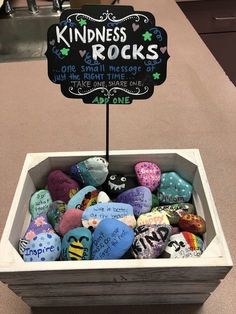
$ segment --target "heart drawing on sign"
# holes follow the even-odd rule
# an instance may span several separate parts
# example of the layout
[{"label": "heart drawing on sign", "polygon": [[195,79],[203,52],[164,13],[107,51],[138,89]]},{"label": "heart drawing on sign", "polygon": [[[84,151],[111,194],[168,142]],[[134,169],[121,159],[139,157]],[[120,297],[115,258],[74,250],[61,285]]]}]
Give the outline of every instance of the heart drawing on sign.
[{"label": "heart drawing on sign", "polygon": [[140,26],[139,24],[133,23],[132,26],[134,32],[138,30]]},{"label": "heart drawing on sign", "polygon": [[162,53],[163,55],[166,51],[167,49],[166,45],[165,47],[161,47],[160,50]]},{"label": "heart drawing on sign", "polygon": [[55,44],[55,40],[54,39],[50,41],[49,40],[49,44],[53,46]]},{"label": "heart drawing on sign", "polygon": [[86,50],[79,50],[79,53],[82,58],[83,58],[86,53]]}]

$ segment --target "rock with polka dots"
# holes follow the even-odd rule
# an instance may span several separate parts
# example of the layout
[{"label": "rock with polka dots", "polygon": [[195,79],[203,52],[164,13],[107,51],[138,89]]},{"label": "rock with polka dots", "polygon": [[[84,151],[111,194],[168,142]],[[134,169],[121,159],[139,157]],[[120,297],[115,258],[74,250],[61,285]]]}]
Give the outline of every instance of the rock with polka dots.
[{"label": "rock with polka dots", "polygon": [[192,194],[192,185],[185,180],[175,172],[168,172],[162,174],[161,179],[160,186],[159,184],[157,195],[159,199],[161,204],[174,204],[189,202],[190,199]]},{"label": "rock with polka dots", "polygon": [[152,191],[155,191],[157,188],[160,182],[161,176],[161,171],[159,167],[155,164],[151,162],[140,162],[135,165],[135,171],[137,178],[138,181],[141,186],[144,186],[148,188]]},{"label": "rock with polka dots", "polygon": [[61,252],[61,241],[60,237],[56,234],[46,233],[43,233],[39,234],[28,242],[24,250],[23,257],[24,261],[27,262],[33,262],[50,261],[54,261],[58,260]]},{"label": "rock with polka dots", "polygon": [[201,216],[192,214],[184,214],[179,220],[178,225],[180,229],[186,231],[199,235],[203,235],[206,231],[206,223],[204,219]]},{"label": "rock with polka dots", "polygon": [[27,229],[23,238],[23,240],[29,240],[33,239],[36,235],[43,233],[55,233],[55,232],[51,224],[49,224],[47,218],[46,214],[42,214],[44,215],[39,216],[30,222],[30,223]]}]

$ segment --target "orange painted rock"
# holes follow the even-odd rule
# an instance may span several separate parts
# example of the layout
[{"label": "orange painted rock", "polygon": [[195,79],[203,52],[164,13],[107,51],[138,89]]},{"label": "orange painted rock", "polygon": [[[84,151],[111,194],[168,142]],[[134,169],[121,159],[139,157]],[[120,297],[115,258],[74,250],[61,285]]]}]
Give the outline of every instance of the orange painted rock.
[{"label": "orange painted rock", "polygon": [[206,231],[206,224],[204,219],[200,216],[192,214],[184,214],[179,220],[178,224],[180,229],[186,231],[196,234],[201,235],[205,233]]}]

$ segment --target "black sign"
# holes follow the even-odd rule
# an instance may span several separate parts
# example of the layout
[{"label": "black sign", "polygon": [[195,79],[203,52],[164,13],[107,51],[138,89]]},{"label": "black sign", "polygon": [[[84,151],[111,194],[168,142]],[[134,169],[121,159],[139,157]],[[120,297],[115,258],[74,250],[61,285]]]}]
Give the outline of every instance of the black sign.
[{"label": "black sign", "polygon": [[162,84],[166,80],[167,62],[169,56],[167,52],[167,35],[164,29],[155,25],[155,18],[150,12],[134,11],[132,6],[115,6],[87,5],[79,9],[69,9],[62,12],[59,24],[52,25],[48,31],[48,48],[46,54],[48,61],[48,74],[51,81],[57,84],[61,84],[62,93],[68,98],[82,98],[85,103],[102,104],[130,104],[133,99],[147,99],[153,94],[154,86]]}]

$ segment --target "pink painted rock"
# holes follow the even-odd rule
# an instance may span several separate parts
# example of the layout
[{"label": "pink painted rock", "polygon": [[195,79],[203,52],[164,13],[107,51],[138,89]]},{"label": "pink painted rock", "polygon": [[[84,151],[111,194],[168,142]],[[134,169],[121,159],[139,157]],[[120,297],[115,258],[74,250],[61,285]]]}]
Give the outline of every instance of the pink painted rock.
[{"label": "pink painted rock", "polygon": [[160,182],[161,176],[161,171],[159,167],[155,164],[151,162],[140,162],[135,165],[135,170],[137,178],[138,181],[141,186],[144,186],[150,189],[152,192],[157,189],[158,186]]},{"label": "pink painted rock", "polygon": [[55,201],[59,200],[67,203],[69,203],[68,202],[72,196],[78,192],[79,188],[79,186],[77,182],[72,179],[60,170],[55,170],[51,172],[50,172],[47,183],[49,191],[54,202]]},{"label": "pink painted rock", "polygon": [[59,233],[63,236],[69,231],[75,228],[82,226],[82,217],[83,211],[78,209],[72,208],[66,211],[62,217],[59,224]]}]

